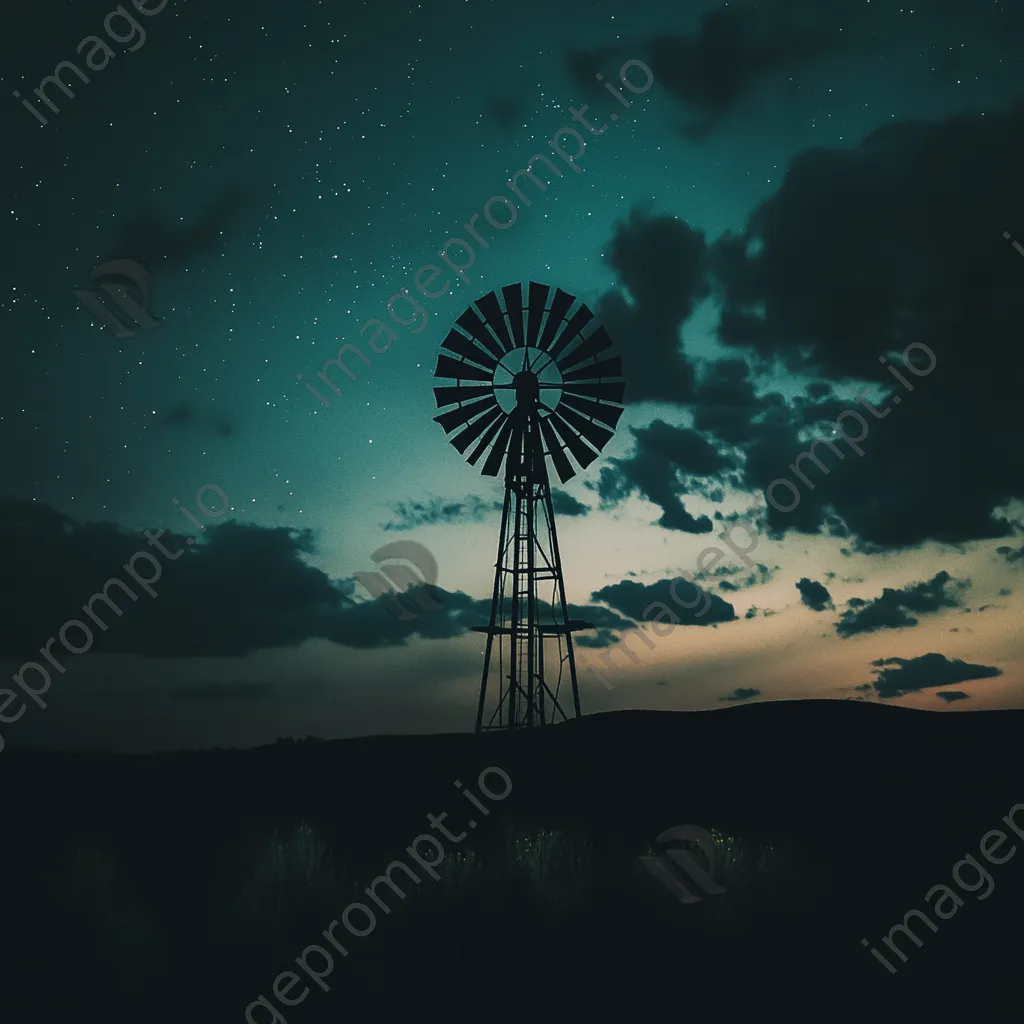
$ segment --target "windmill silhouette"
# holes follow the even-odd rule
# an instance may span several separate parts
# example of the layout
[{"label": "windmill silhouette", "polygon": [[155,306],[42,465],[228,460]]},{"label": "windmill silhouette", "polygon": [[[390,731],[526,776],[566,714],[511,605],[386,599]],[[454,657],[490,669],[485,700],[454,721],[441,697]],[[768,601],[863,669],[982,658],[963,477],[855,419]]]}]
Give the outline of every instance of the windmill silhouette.
[{"label": "windmill silhouette", "polygon": [[[581,715],[572,633],[594,625],[569,618],[547,468],[549,458],[562,484],[590,465],[610,441],[621,414],[625,388],[620,359],[609,355],[613,343],[602,326],[583,333],[595,318],[592,311],[568,292],[530,281],[525,307],[521,283],[512,284],[479,298],[458,319],[442,345],[434,377],[455,382],[434,388],[438,409],[455,406],[435,417],[449,436],[452,446],[474,466],[483,458],[482,475],[496,477],[505,461],[505,489],[489,624],[473,628],[487,637],[475,731],[540,727],[569,717],[559,698],[566,667],[575,718]],[[490,718],[484,720],[494,639],[498,639],[498,687]],[[545,662],[545,641],[557,640],[557,673]],[[545,601],[538,594],[539,585],[551,583],[551,598]]]}]

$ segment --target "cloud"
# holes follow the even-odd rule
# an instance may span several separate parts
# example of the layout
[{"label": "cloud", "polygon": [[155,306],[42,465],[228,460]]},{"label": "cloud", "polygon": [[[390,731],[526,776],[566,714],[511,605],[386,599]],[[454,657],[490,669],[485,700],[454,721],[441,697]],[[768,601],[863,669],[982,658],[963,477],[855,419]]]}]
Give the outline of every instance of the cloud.
[{"label": "cloud", "polygon": [[928,582],[910,584],[900,590],[885,587],[881,596],[869,602],[858,598],[852,598],[847,603],[847,610],[843,612],[835,626],[838,636],[847,638],[853,635],[883,629],[896,629],[916,626],[919,621],[909,613],[926,614],[934,613],[942,609],[960,606],[960,592],[970,586],[970,580],[954,580],[947,571],[941,571]]},{"label": "cloud", "polygon": [[493,513],[502,511],[502,502],[496,500],[488,502],[476,495],[469,495],[462,500],[447,500],[435,497],[427,501],[414,501],[397,503],[391,508],[396,520],[383,524],[384,531],[402,531],[409,530],[422,526],[463,522],[482,522]]},{"label": "cloud", "polygon": [[523,122],[525,114],[523,102],[515,95],[502,95],[492,97],[487,104],[485,110],[486,116],[502,129],[510,130]]},{"label": "cloud", "polygon": [[[590,594],[591,601],[599,601],[639,622],[648,618],[645,614],[652,604],[659,603],[667,605],[678,622],[670,618],[661,620],[666,624],[688,626],[703,626],[732,621],[737,618],[733,607],[717,595],[701,590],[698,596],[694,591],[694,586],[681,581],[675,588],[682,602],[695,606],[688,610],[672,596],[671,590],[674,580],[664,579],[649,585],[645,585],[629,580],[607,586]],[[697,614],[703,608],[708,609],[702,617]]]},{"label": "cloud", "polygon": [[572,49],[565,54],[566,67],[574,83],[589,98],[608,97],[595,75],[601,71],[614,81],[612,62],[620,63],[642,51],[649,62],[656,83],[698,119],[685,125],[682,133],[693,142],[703,142],[717,124],[762,87],[767,79],[800,69],[838,46],[840,19],[832,19],[832,24],[801,24],[789,17],[792,2],[775,6],[763,18],[757,4],[742,9],[723,7],[704,15],[694,35],[668,34],[654,36],[643,43],[615,43],[586,50]]},{"label": "cloud", "polygon": [[164,270],[189,265],[202,256],[221,250],[225,241],[225,233],[235,229],[243,215],[257,207],[265,194],[262,188],[237,183],[226,188],[206,205],[191,225],[182,226],[177,218],[164,212],[149,211],[136,214],[120,225],[111,248],[111,258],[127,258],[140,262],[154,277]]},{"label": "cloud", "polygon": [[[735,581],[725,580],[718,584],[719,589],[734,592],[768,583],[772,579],[774,571],[779,570],[777,565],[773,571],[763,564],[758,563],[754,571],[750,572],[744,579]],[[696,574],[694,578],[698,580],[702,579],[703,574]],[[741,567],[740,571],[744,571]]]},{"label": "cloud", "polygon": [[277,695],[282,695],[291,698],[304,698],[312,692],[322,689],[322,684],[317,682],[285,683],[274,683],[262,681],[244,681],[236,680],[228,683],[220,681],[210,680],[176,687],[173,692],[175,697],[182,700],[195,701],[250,702],[270,699]]},{"label": "cloud", "polygon": [[611,629],[601,627],[596,630],[596,634],[579,633],[574,635],[574,645],[585,648],[592,648],[596,649],[600,648],[609,647],[619,642],[619,639]]},{"label": "cloud", "polygon": [[161,424],[185,428],[191,426],[210,431],[217,436],[224,438],[231,438],[237,430],[233,421],[228,415],[217,413],[201,414],[191,402],[180,402],[163,415],[159,420]]},{"label": "cloud", "polygon": [[[752,213],[742,234],[728,235],[711,246],[709,264],[723,300],[717,335],[722,344],[749,352],[757,368],[786,368],[830,382],[869,381],[884,392],[871,400],[877,414],[850,402],[868,424],[862,459],[848,449],[841,465],[826,451],[832,472],[820,475],[795,512],[777,517],[784,528],[820,532],[829,506],[834,508],[863,550],[897,550],[934,540],[947,545],[1012,535],[1013,524],[992,514],[1012,499],[1024,497],[1024,461],[1005,458],[1005,451],[1024,447],[1024,423],[1018,415],[1024,354],[1018,340],[1024,309],[1018,257],[1001,236],[1005,215],[1019,200],[1019,176],[1013,171],[1024,159],[1024,103],[1007,110],[961,115],[935,122],[909,121],[883,126],[854,148],[809,150],[793,159],[778,190]],[[746,483],[757,491],[786,474],[796,454],[806,448],[810,421],[835,415],[836,399],[819,393],[792,407],[779,405],[751,423],[741,442],[747,455]],[[878,361],[883,355],[915,389],[907,392]],[[909,358],[919,375],[899,365],[909,345]],[[972,345],[982,338],[984,355]]]},{"label": "cloud", "polygon": [[1024,558],[1024,546],[1016,549],[1009,546],[1001,546],[995,549],[997,553],[1005,557],[1006,561],[1011,564],[1020,561]]},{"label": "cloud", "polygon": [[761,690],[754,688],[746,688],[740,687],[723,697],[717,698],[721,701],[741,701],[750,699],[761,694]]},{"label": "cloud", "polygon": [[958,700],[968,699],[969,695],[962,691],[937,691],[936,696],[948,703]]},{"label": "cloud", "polygon": [[735,455],[710,442],[697,430],[671,425],[658,418],[647,427],[630,429],[635,441],[635,453],[624,459],[609,459],[610,465],[603,467],[598,486],[599,496],[606,505],[635,493],[659,507],[662,513],[656,524],[666,529],[696,534],[711,533],[715,527],[708,516],[693,517],[685,508],[681,497],[693,493],[701,494],[705,489],[699,479],[725,474],[737,466]]},{"label": "cloud", "polygon": [[818,612],[835,608],[831,596],[825,586],[818,582],[805,577],[800,579],[795,585],[800,592],[802,604]]},{"label": "cloud", "polygon": [[671,215],[652,216],[645,208],[636,208],[625,222],[618,223],[604,260],[616,274],[629,299],[618,289],[606,292],[598,299],[594,310],[616,344],[627,382],[626,403],[650,401],[680,402],[692,397],[695,379],[693,366],[681,351],[680,330],[699,300],[711,294],[704,267],[707,251],[703,233]]},{"label": "cloud", "polygon": [[583,516],[591,511],[590,507],[584,504],[568,493],[554,487],[551,491],[552,505],[555,514],[559,516]]},{"label": "cloud", "polygon": [[666,35],[653,40],[650,49],[651,68],[657,82],[682,104],[700,115],[700,120],[690,126],[686,133],[695,142],[705,139],[715,124],[735,109],[743,99],[753,94],[769,76],[803,67],[831,48],[808,32],[789,31],[768,33],[750,22],[748,15],[736,9],[721,8],[705,15],[695,36]]},{"label": "cloud", "polygon": [[887,699],[938,686],[946,686],[974,680],[1000,676],[1003,672],[999,668],[970,664],[957,660],[948,660],[942,654],[931,653],[912,659],[892,658],[873,661],[874,671],[878,677],[873,684],[880,698]]},{"label": "cloud", "polygon": [[[70,619],[85,621],[95,637],[91,652],[159,657],[240,656],[262,649],[295,648],[310,639],[323,639],[358,649],[403,645],[414,637],[438,639],[460,636],[489,619],[491,601],[437,588],[411,588],[402,599],[408,603],[430,594],[443,608],[405,620],[390,614],[388,598],[356,601],[352,580],[334,580],[305,560],[317,552],[311,530],[285,527],[268,528],[232,521],[207,526],[202,542],[187,547],[185,535],[166,530],[156,536],[173,558],[164,558],[142,535],[111,523],[80,523],[39,502],[0,502],[0,658],[39,660],[39,648]],[[161,576],[153,582],[156,598],[148,597],[122,568],[137,551],[149,552],[160,562]],[[599,630],[626,630],[636,625],[602,605],[569,605],[570,617],[592,623]],[[114,577],[130,588],[107,587],[115,608],[100,600],[91,605],[105,631],[84,612],[82,607]],[[554,621],[550,606],[541,600],[539,607],[543,621]],[[136,562],[141,575],[153,574],[151,566]],[[83,642],[76,630],[73,643]]]}]

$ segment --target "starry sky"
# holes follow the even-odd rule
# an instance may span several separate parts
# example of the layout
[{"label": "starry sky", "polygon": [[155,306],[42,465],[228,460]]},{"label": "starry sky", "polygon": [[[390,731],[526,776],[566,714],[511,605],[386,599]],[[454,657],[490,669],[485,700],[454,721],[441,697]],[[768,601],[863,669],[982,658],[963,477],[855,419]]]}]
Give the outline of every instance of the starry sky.
[{"label": "starry sky", "polygon": [[[722,708],[739,701],[810,697],[883,701],[940,711],[1024,706],[1024,643],[1021,639],[1024,500],[1020,327],[1024,313],[1024,121],[1024,15],[1010,3],[801,1],[714,5],[662,0],[367,2],[217,5],[191,0],[138,0],[142,9],[66,0],[8,17],[3,120],[4,244],[0,321],[7,371],[0,381],[0,667],[46,693],[37,700],[0,696],[0,735],[10,748],[141,750],[263,744],[280,738],[469,730],[474,720],[486,620],[503,489],[455,453],[434,417],[433,376],[439,345],[470,302],[511,282],[541,281],[570,292],[595,310],[624,360],[627,408],[603,457],[554,493],[568,598],[597,628],[579,648],[583,710]],[[400,620],[355,581],[380,546],[403,539],[425,546],[437,561],[440,609]],[[89,272],[112,259],[133,260],[151,275],[153,325],[118,338],[73,293],[100,287]],[[67,621],[162,530],[158,577],[88,642]],[[804,462],[808,483],[766,505],[765,492],[818,437],[833,438],[844,410],[860,410],[869,432],[826,476]],[[702,618],[682,610],[652,633],[649,610],[681,572],[696,578],[711,604]],[[764,516],[752,557],[700,558],[753,505]],[[371,365],[352,359],[327,407],[304,387],[343,344],[359,344]],[[630,60],[650,69],[654,84],[624,107],[605,87]],[[506,183],[537,152],[559,169],[519,202]],[[472,265],[456,275],[440,252],[479,213]],[[515,199],[516,221],[499,231],[481,215],[492,195]],[[570,163],[548,143],[562,127],[579,130],[587,148]],[[416,274],[437,265],[451,285],[435,299],[417,293]],[[374,318],[389,324],[395,339],[378,353],[359,329]],[[35,88],[62,60],[74,96]],[[586,104],[594,134],[572,118]]]}]

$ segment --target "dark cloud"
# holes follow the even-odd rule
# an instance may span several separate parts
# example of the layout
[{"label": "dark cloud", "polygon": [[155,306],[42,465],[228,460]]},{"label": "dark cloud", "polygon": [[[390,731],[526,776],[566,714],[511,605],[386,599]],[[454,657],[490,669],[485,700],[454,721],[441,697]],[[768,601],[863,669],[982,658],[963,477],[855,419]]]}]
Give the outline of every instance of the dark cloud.
[{"label": "dark cloud", "polygon": [[[773,571],[763,564],[758,563],[754,571],[748,573],[744,579],[732,581],[726,580],[718,584],[719,589],[735,592],[768,583],[772,578],[774,571],[779,569],[777,565]],[[698,580],[702,580],[703,574],[696,574],[694,578]],[[739,571],[745,571],[741,567]]]},{"label": "dark cloud", "polygon": [[[587,99],[608,98],[605,87],[596,77],[599,72],[617,86],[615,65],[643,53],[650,65],[656,84],[662,87],[694,117],[680,130],[691,142],[700,143],[710,135],[715,125],[762,86],[768,78],[794,72],[838,46],[840,21],[826,28],[819,19],[804,19],[802,24],[788,17],[792,3],[776,5],[762,17],[761,5],[750,4],[743,8],[722,7],[703,16],[698,31],[692,35],[668,34],[655,36],[641,44],[616,43],[587,50],[572,49],[565,54],[566,67],[573,81]],[[784,91],[791,94],[794,84],[788,81]]]},{"label": "dark cloud", "polygon": [[805,578],[800,579],[795,585],[800,593],[802,603],[813,610],[819,612],[829,609],[834,610],[834,606],[830,593],[822,583]]},{"label": "dark cloud", "polygon": [[235,423],[225,414],[204,413],[198,410],[194,404],[186,401],[178,403],[159,419],[162,424],[184,428],[193,427],[202,430],[208,430],[218,436],[226,439],[232,437],[236,431]]},{"label": "dark cloud", "polygon": [[[187,547],[185,536],[166,530],[156,537],[173,558],[165,557],[141,535],[110,523],[79,523],[49,507],[28,501],[0,502],[0,657],[40,661],[39,648],[71,618],[86,623],[95,637],[91,652],[168,657],[239,656],[263,649],[296,647],[314,637],[357,648],[373,648],[405,644],[413,636],[436,639],[458,636],[488,621],[491,601],[433,587],[409,588],[402,600],[421,609],[429,596],[442,607],[406,620],[393,615],[388,597],[356,602],[353,581],[334,580],[304,560],[317,552],[311,531],[285,527],[267,528],[231,522],[206,527],[204,542]],[[636,626],[605,606],[569,606],[570,617],[592,623],[597,630],[625,630]],[[139,551],[147,552],[159,562],[160,574],[153,582],[154,599],[122,567]],[[114,608],[101,599],[91,604],[105,631],[82,609],[105,585]],[[156,576],[152,564],[140,557],[135,566],[143,578]],[[73,645],[84,646],[84,635],[77,627],[68,634]],[[544,621],[554,621],[549,604],[541,601],[539,610]],[[74,658],[58,644],[54,649],[66,661]],[[110,579],[120,580],[129,590],[109,584]]]},{"label": "dark cloud", "polygon": [[307,696],[311,693],[322,688],[321,684],[312,682],[290,683],[274,683],[262,681],[237,681],[227,682],[210,680],[176,687],[173,693],[177,699],[193,701],[250,702],[270,699],[276,696],[286,696],[290,699]]},{"label": "dark cloud", "polygon": [[962,691],[937,691],[936,696],[948,703],[959,700],[968,699],[969,695]]},{"label": "dark cloud", "polygon": [[723,697],[717,698],[721,701],[741,701],[750,699],[761,695],[761,690],[754,688],[746,688],[740,687]]},{"label": "dark cloud", "polygon": [[502,129],[510,130],[523,122],[525,113],[522,101],[515,96],[509,95],[493,97],[488,103],[485,110],[487,116]]},{"label": "dark cloud", "polygon": [[946,686],[974,680],[1000,676],[1003,672],[999,668],[970,664],[957,660],[948,660],[942,654],[931,653],[912,659],[890,658],[873,661],[874,671],[878,678],[873,682],[879,698],[887,699],[938,686]]},{"label": "dark cloud", "polygon": [[[733,607],[717,595],[701,590],[699,602],[694,586],[682,581],[676,586],[676,592],[683,603],[695,605],[692,609],[687,609],[672,596],[671,590],[674,580],[664,579],[646,586],[628,579],[605,587],[590,594],[591,601],[599,601],[638,621],[646,619],[645,611],[654,603],[666,604],[679,622],[675,623],[670,617],[661,620],[667,624],[706,626],[735,620],[737,616]],[[703,608],[707,609],[703,616],[696,614]],[[653,611],[649,619],[656,618]]]},{"label": "dark cloud", "polygon": [[585,505],[567,492],[555,488],[551,489],[552,508],[557,516],[583,516],[590,512],[590,506]]},{"label": "dark cloud", "polygon": [[584,487],[597,493],[599,498],[601,510],[606,510],[615,506],[628,498],[633,489],[633,485],[619,471],[608,466],[603,466],[599,472],[597,482],[590,480],[584,481]]},{"label": "dark cloud", "polygon": [[711,533],[714,527],[708,516],[693,517],[685,508],[681,499],[688,493],[700,493],[697,478],[727,473],[738,465],[735,456],[710,442],[696,430],[671,425],[659,419],[644,428],[630,428],[635,440],[635,453],[624,459],[610,459],[611,466],[603,467],[598,489],[599,495],[607,505],[613,497],[620,500],[635,492],[661,509],[662,513],[656,524],[666,529],[698,534]]},{"label": "dark cloud", "polygon": [[1024,559],[1024,546],[1016,549],[1009,546],[1001,546],[995,549],[997,553],[1005,557],[1006,561],[1011,564]]},{"label": "dark cloud", "polygon": [[737,445],[751,438],[754,419],[764,412],[765,400],[758,398],[750,374],[750,368],[742,358],[730,358],[712,362],[704,368],[694,396],[694,426],[699,430],[713,433],[728,443]]},{"label": "dark cloud", "polygon": [[[721,240],[712,248],[711,263],[724,300],[719,327],[720,341],[751,351],[759,368],[781,364],[832,381],[875,381],[886,393],[874,403],[879,415],[851,402],[868,426],[863,459],[847,448],[842,463],[825,451],[831,475],[820,474],[796,511],[777,517],[786,529],[821,530],[826,508],[833,506],[864,551],[915,547],[929,539],[951,544],[1011,535],[1011,524],[993,517],[993,511],[1024,495],[1024,463],[1004,453],[1024,447],[1024,423],[1017,413],[1024,358],[1018,339],[1024,308],[1018,256],[1002,237],[1005,213],[1018,202],[1019,177],[1014,170],[1024,159],[1024,104],[935,122],[903,122],[884,126],[853,149],[808,151],[793,160],[778,191],[753,213],[742,235]],[[808,446],[799,433],[814,419],[835,417],[836,401],[820,391],[790,409],[769,409],[743,440],[749,486],[759,490],[786,473],[796,454]],[[901,354],[908,345],[926,345],[935,355],[934,370],[918,377],[901,365]],[[905,392],[878,360],[884,355],[911,383],[914,392]],[[912,348],[909,360],[922,374],[930,363],[926,351]],[[850,434],[863,429],[847,418]]]},{"label": "dark cloud", "polygon": [[578,647],[589,648],[602,648],[611,646],[619,642],[619,639],[611,629],[605,628],[598,628],[594,634],[590,634],[582,632],[574,635],[574,645]]},{"label": "dark cloud", "polygon": [[202,210],[191,225],[182,226],[176,217],[157,211],[139,213],[126,221],[118,228],[112,245],[110,258],[125,258],[138,261],[155,277],[163,269],[171,269],[192,264],[197,258],[222,250],[231,231],[236,229],[241,218],[260,204],[266,189],[238,183],[225,189]]},{"label": "dark cloud", "polygon": [[[723,577],[731,577],[747,571],[743,565],[722,565],[706,572],[698,572],[692,574],[693,578],[700,582]],[[757,567],[767,572],[767,567],[762,567]]]},{"label": "dark cloud", "polygon": [[614,69],[616,65],[621,65],[628,46],[624,44],[620,43],[588,49],[570,49],[565,52],[564,57],[566,69],[573,82],[581,91],[583,98],[610,97],[604,86],[598,79],[596,75],[601,74],[615,85],[617,76]]},{"label": "dark cloud", "polygon": [[496,512],[501,512],[503,502],[495,500],[489,502],[475,495],[469,495],[463,500],[447,500],[435,497],[427,501],[413,501],[396,503],[392,508],[392,512],[396,519],[381,526],[386,531],[402,531],[409,530],[422,526],[463,522],[480,522]]},{"label": "dark cloud", "polygon": [[673,35],[653,39],[650,50],[651,67],[657,83],[700,118],[687,129],[687,136],[697,143],[707,137],[715,123],[728,114],[769,76],[801,68],[823,54],[827,48],[823,41],[808,33],[790,31],[765,33],[761,27],[749,23],[747,14],[737,9],[721,8],[703,16],[698,33],[692,37]]},{"label": "dark cloud", "polygon": [[855,598],[850,599],[836,626],[837,635],[844,638],[857,634],[883,629],[896,629],[916,626],[919,621],[909,613],[924,614],[934,613],[942,609],[960,606],[960,592],[970,586],[969,580],[954,580],[947,571],[941,571],[929,581],[911,584],[899,590],[884,588],[882,595],[871,601]]},{"label": "dark cloud", "polygon": [[628,384],[625,401],[635,404],[646,401],[682,402],[692,398],[695,380],[694,368],[681,351],[680,328],[692,313],[698,301],[710,293],[704,270],[706,247],[703,234],[676,217],[667,215],[652,216],[644,209],[635,209],[626,222],[618,224],[604,260],[616,273],[620,283],[628,294],[628,299],[618,290],[609,291],[599,298],[594,309],[617,346]]}]

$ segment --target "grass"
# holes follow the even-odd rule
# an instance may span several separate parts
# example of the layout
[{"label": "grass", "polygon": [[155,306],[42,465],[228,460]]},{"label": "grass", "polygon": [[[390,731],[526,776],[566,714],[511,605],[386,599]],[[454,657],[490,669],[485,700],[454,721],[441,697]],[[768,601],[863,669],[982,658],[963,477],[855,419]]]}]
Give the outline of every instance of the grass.
[{"label": "grass", "polygon": [[[685,907],[638,863],[637,856],[659,852],[651,845],[610,844],[583,826],[506,820],[458,845],[442,838],[446,856],[436,867],[437,881],[421,873],[404,849],[332,831],[329,825],[301,821],[258,830],[215,844],[193,835],[179,850],[163,850],[171,871],[140,863],[159,843],[151,836],[142,844],[106,837],[81,837],[54,858],[43,896],[31,909],[44,919],[69,921],[82,938],[78,965],[84,977],[99,971],[116,974],[120,992],[140,995],[173,992],[239,1013],[312,943],[326,943],[320,933],[355,900],[375,909],[377,925],[369,936],[344,939],[351,955],[334,966],[350,993],[361,983],[380,998],[394,998],[396,970],[400,968],[411,989],[448,972],[451,985],[465,985],[465,964],[482,963],[540,937],[570,951],[600,942],[621,961],[638,934],[678,936],[695,948],[699,936],[733,931],[766,907],[783,907],[791,897],[791,880],[801,877],[798,858],[785,844],[741,838],[712,829],[717,853],[713,873],[728,892]],[[389,904],[389,914],[372,905],[365,888],[396,859],[420,873],[418,886],[396,871],[404,900],[382,885],[377,890]],[[316,990],[302,1019],[313,1024],[329,1001]],[[20,923],[9,918],[7,927],[17,933]]]}]

